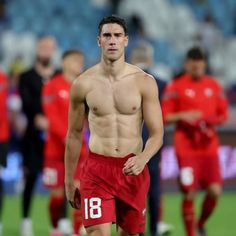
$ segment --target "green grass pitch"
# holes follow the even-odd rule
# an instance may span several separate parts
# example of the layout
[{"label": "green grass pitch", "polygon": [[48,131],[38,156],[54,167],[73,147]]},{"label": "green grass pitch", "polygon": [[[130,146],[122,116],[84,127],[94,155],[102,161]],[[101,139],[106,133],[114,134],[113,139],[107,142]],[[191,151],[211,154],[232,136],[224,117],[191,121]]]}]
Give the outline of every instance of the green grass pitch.
[{"label": "green grass pitch", "polygon": [[[218,206],[213,216],[212,216],[207,224],[208,236],[236,236],[236,192],[230,192],[228,193],[223,193]],[[3,236],[19,236],[20,220],[20,200],[21,200],[19,196],[15,196],[7,195],[5,201],[3,212],[2,220],[3,226]],[[171,236],[184,236],[183,226],[180,211],[180,204],[181,198],[180,194],[176,193],[165,193],[164,196],[164,220],[174,226],[174,230]],[[49,231],[49,219],[47,209],[48,199],[47,195],[36,195],[33,202],[32,211],[32,215],[34,226],[35,236],[47,236]],[[197,198],[196,205],[197,212],[199,213],[199,209],[201,204],[202,195],[200,193]],[[148,236],[148,232],[145,234]]]}]

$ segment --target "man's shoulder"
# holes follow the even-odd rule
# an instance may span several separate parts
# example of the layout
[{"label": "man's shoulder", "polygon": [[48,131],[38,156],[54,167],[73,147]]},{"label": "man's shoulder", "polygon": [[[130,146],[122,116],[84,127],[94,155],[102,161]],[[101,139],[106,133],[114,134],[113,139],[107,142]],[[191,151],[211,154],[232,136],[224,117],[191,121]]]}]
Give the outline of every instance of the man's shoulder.
[{"label": "man's shoulder", "polygon": [[20,77],[31,77],[33,75],[37,74],[35,69],[33,68],[31,68],[21,73]]},{"label": "man's shoulder", "polygon": [[206,75],[205,74],[204,79],[208,85],[210,85],[218,87],[220,86],[220,84],[216,78],[210,75]]},{"label": "man's shoulder", "polygon": [[131,65],[130,69],[131,68],[130,72],[133,76],[134,78],[135,84],[137,84],[140,89],[140,91],[151,91],[152,89],[157,87],[157,82],[154,76],[148,73],[136,66],[132,65]]},{"label": "man's shoulder", "polygon": [[63,80],[63,75],[61,72],[59,75],[59,73],[55,75],[50,79],[48,80],[44,83],[44,87],[58,87],[56,86],[61,85],[61,83],[64,79]]},{"label": "man's shoulder", "polygon": [[38,74],[34,68],[31,68],[25,71],[20,74],[20,83],[23,84],[34,84],[35,80],[41,79],[40,75]]},{"label": "man's shoulder", "polygon": [[91,87],[91,85],[94,81],[91,80],[97,77],[97,73],[98,69],[97,70],[97,65],[95,65],[86,70],[75,79],[72,84],[72,89],[77,89],[75,90],[83,91],[85,94]]},{"label": "man's shoulder", "polygon": [[82,74],[80,74],[79,78],[82,79],[86,79],[84,78],[88,79],[93,78],[97,73],[98,75],[99,69],[99,65],[97,64],[93,66],[84,71]]},{"label": "man's shoulder", "polygon": [[187,74],[182,74],[180,75],[179,75],[175,77],[171,80],[168,82],[168,86],[174,87],[178,88],[177,87],[183,88],[183,85],[187,83],[188,83],[189,79]]},{"label": "man's shoulder", "polygon": [[156,78],[151,74],[148,73],[143,71],[143,73],[139,74],[139,77],[142,83],[143,82],[148,84],[152,84],[155,83],[155,85],[158,85]]},{"label": "man's shoulder", "polygon": [[140,76],[144,76],[145,75],[149,73],[147,73],[139,67],[135,65],[127,63],[126,64],[126,65],[128,73],[135,73]]},{"label": "man's shoulder", "polygon": [[128,70],[128,74],[130,74],[134,75],[135,79],[140,81],[141,82],[145,82],[149,80],[155,80],[154,76],[146,72],[137,66],[130,64],[127,63]]}]

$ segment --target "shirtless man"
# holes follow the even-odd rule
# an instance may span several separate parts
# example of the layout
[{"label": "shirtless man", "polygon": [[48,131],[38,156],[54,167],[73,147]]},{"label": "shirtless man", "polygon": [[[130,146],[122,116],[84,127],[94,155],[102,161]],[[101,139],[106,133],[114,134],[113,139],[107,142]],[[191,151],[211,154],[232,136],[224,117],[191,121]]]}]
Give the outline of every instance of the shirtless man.
[{"label": "shirtless man", "polygon": [[[146,205],[146,198],[149,186],[149,174],[146,164],[162,145],[163,131],[162,115],[158,97],[157,85],[154,79],[137,67],[126,63],[124,52],[128,42],[127,29],[124,20],[116,16],[104,17],[99,25],[98,45],[101,49],[101,58],[100,62],[83,73],[74,82],[71,89],[69,115],[69,122],[65,155],[65,178],[66,196],[73,207],[78,208],[79,206],[77,186],[73,183],[73,177],[81,146],[83,125],[86,105],[88,108],[88,118],[90,133],[89,147],[90,151],[86,164],[83,170],[80,184],[81,204],[83,215],[83,222],[89,236],[111,236],[111,223],[116,222],[119,236],[137,235],[145,231]],[[149,137],[142,152],[142,130],[143,120],[149,129]]]}]

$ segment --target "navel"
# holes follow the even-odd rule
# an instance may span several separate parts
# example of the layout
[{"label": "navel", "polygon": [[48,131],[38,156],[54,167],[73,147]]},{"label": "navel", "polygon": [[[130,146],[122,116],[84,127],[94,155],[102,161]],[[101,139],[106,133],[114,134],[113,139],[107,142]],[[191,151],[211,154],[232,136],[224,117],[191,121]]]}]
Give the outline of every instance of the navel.
[{"label": "navel", "polygon": [[117,148],[114,149],[116,150],[114,151],[119,152],[119,149]]}]

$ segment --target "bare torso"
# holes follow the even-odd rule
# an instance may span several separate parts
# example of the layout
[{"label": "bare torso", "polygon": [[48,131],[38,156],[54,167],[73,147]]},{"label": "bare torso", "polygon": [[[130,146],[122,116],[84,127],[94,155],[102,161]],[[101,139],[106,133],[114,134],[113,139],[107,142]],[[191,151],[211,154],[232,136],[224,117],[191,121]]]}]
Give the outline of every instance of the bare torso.
[{"label": "bare torso", "polygon": [[142,97],[139,86],[139,80],[143,77],[145,73],[136,67],[126,64],[127,70],[124,76],[115,79],[107,78],[99,72],[99,66],[97,65],[91,68],[89,71],[85,72],[85,80],[87,84],[87,88],[85,95],[85,101],[89,108],[89,112],[88,116],[90,132],[89,148],[92,152],[108,156],[122,157],[130,153],[139,154],[142,150],[142,125],[143,121],[142,114]]}]

